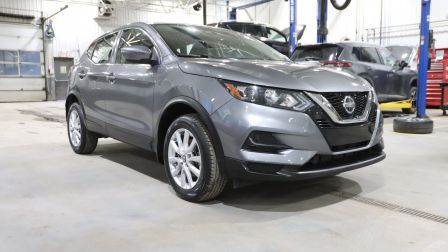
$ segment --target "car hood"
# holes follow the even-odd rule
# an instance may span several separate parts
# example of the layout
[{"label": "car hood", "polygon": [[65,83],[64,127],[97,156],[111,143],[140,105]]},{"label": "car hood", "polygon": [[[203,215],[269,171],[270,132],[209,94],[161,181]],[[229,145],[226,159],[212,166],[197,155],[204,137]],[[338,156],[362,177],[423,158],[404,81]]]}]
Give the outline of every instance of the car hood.
[{"label": "car hood", "polygon": [[186,73],[216,78],[266,86],[315,92],[353,92],[366,91],[370,90],[370,84],[359,77],[348,72],[332,67],[326,67],[316,63],[306,62],[302,63],[285,61],[243,60],[223,59],[195,59],[179,58],[179,66],[182,71]]}]

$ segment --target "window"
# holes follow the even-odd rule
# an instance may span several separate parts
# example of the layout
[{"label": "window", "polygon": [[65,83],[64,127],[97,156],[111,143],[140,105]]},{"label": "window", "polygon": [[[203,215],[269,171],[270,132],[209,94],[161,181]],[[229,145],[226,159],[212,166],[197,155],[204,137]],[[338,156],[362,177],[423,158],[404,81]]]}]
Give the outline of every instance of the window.
[{"label": "window", "polygon": [[109,63],[113,52],[113,48],[117,34],[115,33],[106,36],[98,40],[95,47],[93,51],[92,60],[95,63],[100,64]]},{"label": "window", "polygon": [[23,76],[38,77],[42,75],[41,70],[41,59],[39,51],[18,51],[4,50],[0,50],[0,76]]},{"label": "window", "polygon": [[228,23],[224,25],[226,29],[227,28],[231,30],[239,32],[243,32],[243,25],[238,23]]},{"label": "window", "polygon": [[0,76],[17,76],[19,75],[18,64],[18,51],[0,51]]},{"label": "window", "polygon": [[257,39],[239,33],[224,29],[216,29],[204,26],[197,26],[177,24],[155,24],[153,26],[170,48],[178,57],[201,58],[241,59],[275,60],[278,61],[289,61],[288,58]]},{"label": "window", "polygon": [[263,33],[263,31],[262,26],[258,25],[247,24],[246,26],[245,33],[253,36],[260,37],[265,37]]},{"label": "window", "polygon": [[389,50],[385,48],[379,47],[377,49],[383,61],[383,64],[390,66],[394,66],[398,65],[399,61],[395,58]]},{"label": "window", "polygon": [[286,37],[281,33],[280,32],[275,30],[271,28],[266,28],[267,30],[267,38],[271,40],[282,42],[286,43],[287,41]]},{"label": "window", "polygon": [[352,55],[357,59],[360,61],[365,62],[372,63],[381,64],[381,62],[378,54],[375,48],[373,47],[354,47],[352,51]]},{"label": "window", "polygon": [[87,54],[90,59],[92,56],[93,51],[95,46],[95,42],[93,42],[89,47],[87,51]]},{"label": "window", "polygon": [[328,60],[330,61],[337,60],[343,49],[343,48],[333,44],[320,44],[322,45],[311,46],[307,46],[297,47],[297,48],[291,57],[292,60],[297,61],[311,61]]},{"label": "window", "polygon": [[137,64],[148,63],[146,62],[127,62],[125,58],[123,57],[121,53],[121,49],[126,47],[138,45],[140,46],[144,46],[148,48],[152,48],[154,46],[149,37],[140,30],[136,29],[130,29],[128,30],[124,30],[120,39],[118,49],[116,60],[117,65],[118,64]]}]

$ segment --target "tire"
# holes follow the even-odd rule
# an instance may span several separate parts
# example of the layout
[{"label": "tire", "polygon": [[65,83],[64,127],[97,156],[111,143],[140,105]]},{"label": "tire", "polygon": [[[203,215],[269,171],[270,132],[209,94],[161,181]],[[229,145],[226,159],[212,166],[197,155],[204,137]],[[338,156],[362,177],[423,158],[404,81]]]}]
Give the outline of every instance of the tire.
[{"label": "tire", "polygon": [[416,113],[415,100],[416,100],[417,88],[415,87],[411,87],[409,94],[409,97],[412,101],[413,99],[413,107],[411,108],[403,108],[402,111],[403,113],[408,114],[414,114]]},{"label": "tire", "polygon": [[415,134],[429,134],[433,132],[433,121],[428,118],[404,117],[400,117],[402,118],[398,118],[394,119],[393,124],[393,128],[394,132],[404,133]]},{"label": "tire", "polygon": [[[178,196],[185,200],[193,202],[199,202],[211,200],[215,198],[222,193],[227,183],[227,178],[224,172],[220,169],[214,148],[208,131],[204,124],[196,114],[187,114],[176,119],[169,127],[164,142],[164,164],[167,176],[170,184]],[[187,141],[187,146],[183,144]],[[185,140],[186,135],[188,141]],[[193,143],[196,143],[195,147]]]},{"label": "tire", "polygon": [[[67,129],[69,141],[72,148],[75,153],[82,154],[88,154],[92,153],[95,149],[97,145],[98,141],[98,135],[94,133],[87,130],[85,123],[83,111],[80,105],[76,102],[71,105],[66,118],[67,122]],[[74,136],[79,135],[79,139]],[[75,130],[79,128],[79,131]],[[77,114],[77,119],[75,118]],[[73,132],[77,131],[78,133]]]}]

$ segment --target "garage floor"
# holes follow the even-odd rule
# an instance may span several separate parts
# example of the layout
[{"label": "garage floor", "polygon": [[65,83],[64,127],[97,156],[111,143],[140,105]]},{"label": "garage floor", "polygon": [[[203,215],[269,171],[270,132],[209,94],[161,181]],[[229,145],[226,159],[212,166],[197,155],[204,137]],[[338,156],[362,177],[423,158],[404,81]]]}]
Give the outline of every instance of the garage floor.
[{"label": "garage floor", "polygon": [[435,133],[430,135],[406,135],[392,132],[392,118],[386,118],[385,133],[387,159],[379,164],[322,180],[293,183],[264,183],[230,191],[215,201],[203,204],[192,204],[177,198],[167,184],[162,166],[150,159],[148,153],[110,139],[101,140],[96,152],[87,156],[75,155],[69,147],[64,121],[63,102],[0,104],[0,251],[7,251],[192,251],[297,251],[302,248],[306,251],[412,251],[424,252],[448,251],[448,117],[442,117],[440,110],[428,111],[435,123]]}]

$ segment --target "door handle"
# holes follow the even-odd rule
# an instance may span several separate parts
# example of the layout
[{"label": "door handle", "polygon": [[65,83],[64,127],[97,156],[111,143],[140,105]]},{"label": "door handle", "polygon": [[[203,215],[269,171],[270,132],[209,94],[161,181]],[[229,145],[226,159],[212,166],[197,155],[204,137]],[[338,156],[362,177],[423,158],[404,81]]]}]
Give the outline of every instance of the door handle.
[{"label": "door handle", "polygon": [[87,75],[85,71],[81,71],[79,73],[78,71],[78,76],[81,80],[82,79]]},{"label": "door handle", "polygon": [[114,83],[116,79],[115,75],[113,74],[115,73],[110,73],[110,74],[106,76],[106,79],[111,83],[109,84],[114,84]]}]

